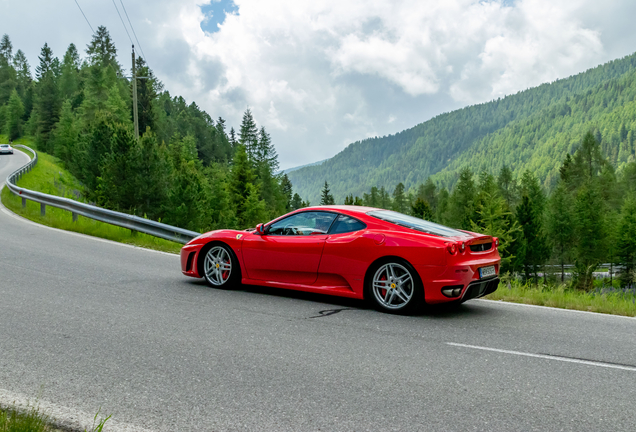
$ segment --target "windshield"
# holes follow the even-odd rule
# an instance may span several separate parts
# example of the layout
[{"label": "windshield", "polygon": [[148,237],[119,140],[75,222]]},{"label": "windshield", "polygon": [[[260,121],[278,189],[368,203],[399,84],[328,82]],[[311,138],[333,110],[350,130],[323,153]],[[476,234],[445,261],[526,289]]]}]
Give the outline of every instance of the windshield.
[{"label": "windshield", "polygon": [[393,211],[385,210],[367,212],[367,214],[374,217],[394,224],[426,233],[444,237],[467,236],[468,234],[451,228],[428,221],[418,218]]}]

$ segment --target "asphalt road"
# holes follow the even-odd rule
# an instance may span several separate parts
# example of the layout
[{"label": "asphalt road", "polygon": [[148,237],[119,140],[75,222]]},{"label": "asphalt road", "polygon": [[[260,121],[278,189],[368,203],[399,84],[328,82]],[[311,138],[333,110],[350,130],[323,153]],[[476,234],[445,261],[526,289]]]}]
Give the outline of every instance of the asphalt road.
[{"label": "asphalt road", "polygon": [[[636,429],[636,319],[472,300],[456,310],[435,310],[413,317],[393,316],[370,310],[355,301],[252,287],[231,291],[214,289],[180,274],[178,257],[119,245],[37,226],[0,211],[0,393],[36,397],[71,411],[94,413],[100,408],[120,423],[162,431],[464,431],[468,430],[501,431],[561,430],[568,431],[632,431]],[[17,154],[13,157],[0,156],[0,180],[26,158]]]}]

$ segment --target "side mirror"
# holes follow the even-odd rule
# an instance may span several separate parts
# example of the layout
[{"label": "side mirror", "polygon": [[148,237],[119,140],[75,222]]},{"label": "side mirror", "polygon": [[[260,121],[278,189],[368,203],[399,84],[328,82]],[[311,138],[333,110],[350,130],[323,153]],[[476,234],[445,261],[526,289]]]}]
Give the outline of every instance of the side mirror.
[{"label": "side mirror", "polygon": [[256,226],[256,233],[259,235],[263,235],[265,233],[265,229],[264,224],[260,223]]}]

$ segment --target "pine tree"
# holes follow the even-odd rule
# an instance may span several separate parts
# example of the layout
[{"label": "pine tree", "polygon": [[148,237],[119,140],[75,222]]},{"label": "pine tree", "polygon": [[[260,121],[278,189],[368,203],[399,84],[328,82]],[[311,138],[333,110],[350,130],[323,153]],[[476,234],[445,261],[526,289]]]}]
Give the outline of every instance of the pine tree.
[{"label": "pine tree", "polygon": [[137,79],[137,96],[139,131],[144,131],[148,128],[154,129],[154,119],[153,104],[157,96],[157,91],[160,86],[150,69],[142,57],[137,57],[135,62],[136,64],[136,73],[137,77],[144,77],[148,79]]},{"label": "pine tree", "polygon": [[574,231],[573,220],[574,222],[573,208],[574,204],[571,196],[564,181],[560,181],[550,197],[547,208],[547,229],[553,250],[553,254],[561,267],[561,282],[564,282],[565,270],[564,264],[571,259],[571,249],[574,243],[573,235]]},{"label": "pine tree", "polygon": [[535,285],[538,282],[537,277],[539,267],[543,265],[547,260],[549,252],[546,237],[543,230],[541,206],[536,201],[532,200],[528,194],[524,194],[519,205],[516,207],[516,214],[517,220],[521,229],[521,245],[517,259],[520,266],[524,271],[526,280],[529,280],[531,272],[533,275]]},{"label": "pine tree", "polygon": [[90,192],[96,190],[97,184],[97,180],[101,175],[101,166],[103,158],[110,152],[111,144],[111,139],[114,133],[114,123],[111,116],[101,112],[91,124],[86,133],[82,136],[83,142],[79,145],[86,149],[86,157],[83,166],[82,175],[81,177]]},{"label": "pine tree", "polygon": [[91,42],[87,46],[87,51],[89,63],[93,66],[99,66],[100,69],[109,67],[112,67],[115,72],[120,72],[121,68],[116,59],[117,51],[108,31],[105,26],[99,26],[97,30],[93,35]]},{"label": "pine tree", "polygon": [[172,165],[167,200],[165,208],[165,221],[170,224],[197,231],[202,231],[208,222],[209,218],[210,200],[210,187],[206,177],[201,170],[202,163],[197,159],[196,143],[192,135],[188,135],[182,139],[175,139],[171,141],[170,155],[169,159]]},{"label": "pine tree", "polygon": [[382,208],[383,209],[391,209],[392,205],[391,198],[389,194],[386,190],[384,186],[382,186],[378,192],[378,207]]},{"label": "pine tree", "polygon": [[474,183],[472,171],[468,168],[464,168],[460,173],[459,179],[449,199],[449,209],[448,207],[450,222],[453,227],[464,229],[469,229],[475,220],[475,202],[476,191]]},{"label": "pine tree", "polygon": [[108,94],[108,100],[106,101],[105,110],[112,115],[115,122],[121,123],[125,125],[132,125],[130,108],[122,98],[119,92],[119,87],[115,85],[111,87],[111,88]]},{"label": "pine tree", "polygon": [[404,184],[400,182],[395,188],[393,194],[393,203],[392,210],[402,213],[408,213],[408,205],[407,198],[405,194],[405,189]]},{"label": "pine tree", "polygon": [[591,181],[586,181],[577,192],[574,217],[575,227],[575,237],[577,241],[574,252],[577,277],[576,283],[579,288],[588,289],[592,287],[593,273],[605,257],[606,247],[605,233],[606,229],[604,217],[605,209],[604,203],[598,186]]},{"label": "pine tree", "polygon": [[225,120],[221,117],[218,117],[216,124],[216,129],[217,145],[219,149],[218,156],[218,161],[224,163],[230,161],[234,153],[234,148],[231,143],[226,132]]},{"label": "pine tree", "polygon": [[75,45],[71,43],[67,49],[62,62],[62,73],[59,80],[60,94],[63,99],[70,99],[72,104],[73,108],[77,108],[81,102],[81,95],[78,94],[80,90],[80,78],[79,74],[80,70],[80,60],[79,53]]},{"label": "pine tree", "polygon": [[270,173],[274,173],[279,170],[278,155],[272,143],[270,135],[266,131],[264,127],[260,128],[258,138],[258,142],[254,154],[255,165],[264,164],[268,165]]},{"label": "pine tree", "polygon": [[245,210],[244,211],[239,219],[240,226],[246,228],[255,226],[259,223],[265,222],[267,217],[267,209],[265,201],[260,199],[258,188],[252,184],[247,184],[246,191],[247,195],[244,206]]},{"label": "pine tree", "polygon": [[139,164],[135,178],[135,183],[134,188],[136,213],[140,216],[146,216],[151,219],[158,219],[162,214],[162,209],[166,208],[170,186],[171,168],[168,159],[166,147],[159,146],[156,135],[150,131],[146,131],[139,140],[138,146],[139,156]]},{"label": "pine tree", "polygon": [[80,159],[77,154],[78,150],[77,142],[79,133],[75,123],[75,116],[72,109],[71,101],[67,99],[62,106],[59,122],[56,125],[52,133],[52,137],[54,153],[56,157],[63,161],[64,165],[75,175],[79,172]]},{"label": "pine tree", "polygon": [[35,104],[37,108],[38,115],[37,136],[36,140],[41,149],[45,151],[52,152],[51,144],[49,141],[49,135],[55,124],[58,120],[61,107],[53,62],[53,53],[46,42],[42,49],[39,58],[40,62],[36,69],[36,74],[37,80]]},{"label": "pine tree", "polygon": [[618,226],[618,260],[621,266],[620,281],[623,286],[633,285],[636,281],[636,200],[633,195],[626,199],[622,207],[620,224]]},{"label": "pine tree", "polygon": [[16,72],[16,87],[18,94],[22,100],[24,105],[25,111],[23,116],[23,120],[27,120],[30,115],[33,105],[33,95],[32,78],[28,61],[25,54],[22,50],[18,50],[13,59],[13,66]]},{"label": "pine tree", "polygon": [[325,183],[321,193],[321,200],[320,205],[334,205],[335,203],[334,197],[330,193],[329,185],[328,184],[326,180]]},{"label": "pine tree", "polygon": [[497,184],[501,195],[506,202],[509,208],[514,208],[518,200],[517,195],[518,195],[517,184],[513,176],[512,170],[505,164],[501,169],[499,175],[497,179]]},{"label": "pine tree", "polygon": [[235,131],[233,127],[231,127],[230,130],[229,137],[229,141],[234,154],[234,152],[235,152],[238,142]]},{"label": "pine tree", "polygon": [[[16,72],[12,65],[10,64],[4,56],[0,56],[0,108],[7,103],[14,89],[16,89],[17,82],[16,79]],[[4,118],[0,118],[0,124],[4,124]]]},{"label": "pine tree", "polygon": [[283,174],[281,178],[281,191],[286,203],[285,207],[285,211],[288,212],[292,209],[292,188],[293,190],[292,184],[287,175],[288,174]]},{"label": "pine tree", "polygon": [[431,220],[433,216],[433,212],[429,203],[422,198],[418,196],[412,206],[411,210],[411,214],[416,217],[426,220]]},{"label": "pine tree", "polygon": [[4,133],[8,136],[9,140],[14,140],[22,135],[22,119],[24,112],[24,107],[20,98],[16,90],[13,91],[5,110],[5,122]]},{"label": "pine tree", "polygon": [[587,132],[583,139],[580,147],[575,154],[572,162],[573,168],[572,172],[573,176],[572,180],[577,184],[581,184],[585,181],[599,175],[607,162],[601,151],[600,141],[596,139],[592,132]]},{"label": "pine tree", "polygon": [[236,149],[228,185],[230,200],[234,207],[239,226],[245,228],[249,227],[248,223],[251,222],[250,210],[247,206],[259,201],[253,197],[247,202],[248,197],[256,192],[260,193],[254,183],[256,180],[256,176],[248,159],[247,153],[244,145],[239,144]]},{"label": "pine tree", "polygon": [[256,157],[256,153],[258,145],[258,130],[254,120],[250,109],[248,108],[244,113],[241,125],[239,137],[239,143],[244,146],[250,163],[254,164]]},{"label": "pine tree", "polygon": [[440,223],[448,224],[449,216],[449,206],[450,196],[448,191],[446,188],[442,188],[439,193],[437,197],[437,208],[434,217],[433,221]]},{"label": "pine tree", "polygon": [[418,189],[417,197],[422,198],[426,202],[428,202],[431,210],[434,215],[437,209],[437,187],[429,176],[424,184],[421,184]]},{"label": "pine tree", "polygon": [[500,196],[499,193],[495,193],[488,197],[481,202],[476,210],[478,222],[472,222],[470,229],[475,232],[487,234],[499,238],[499,253],[502,259],[500,273],[510,271],[512,263],[516,257],[515,252],[517,248],[515,248],[516,240],[520,232],[519,225],[509,209],[505,199]]},{"label": "pine tree", "polygon": [[300,196],[296,193],[295,193],[291,201],[291,210],[296,210],[304,207],[303,204],[303,202]]},{"label": "pine tree", "polygon": [[13,47],[8,34],[4,34],[0,42],[0,55],[6,62],[10,64],[13,59],[12,51]]},{"label": "pine tree", "polygon": [[101,164],[101,175],[97,180],[97,190],[98,202],[106,207],[125,212],[136,213],[137,202],[135,198],[137,191],[137,178],[142,165],[140,148],[129,125],[114,124],[110,150],[104,157]]},{"label": "pine tree", "polygon": [[369,194],[364,193],[363,195],[363,199],[364,205],[371,207],[378,207],[380,206],[379,195],[379,191],[377,187],[375,186],[372,186]]}]

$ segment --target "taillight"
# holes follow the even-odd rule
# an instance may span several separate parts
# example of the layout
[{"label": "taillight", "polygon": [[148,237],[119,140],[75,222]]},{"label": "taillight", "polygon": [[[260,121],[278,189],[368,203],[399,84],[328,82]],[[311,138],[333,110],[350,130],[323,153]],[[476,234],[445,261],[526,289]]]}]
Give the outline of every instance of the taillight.
[{"label": "taillight", "polygon": [[462,253],[464,252],[465,248],[465,244],[466,243],[462,242],[459,247],[459,251]]},{"label": "taillight", "polygon": [[448,243],[445,245],[447,245],[446,247],[448,251],[451,255],[455,255],[457,251],[457,245],[454,243]]},{"label": "taillight", "polygon": [[493,237],[493,242],[496,248],[497,247],[499,246],[499,239],[497,237]]}]

